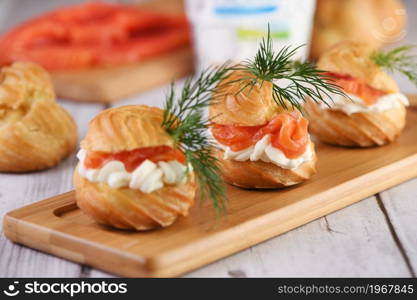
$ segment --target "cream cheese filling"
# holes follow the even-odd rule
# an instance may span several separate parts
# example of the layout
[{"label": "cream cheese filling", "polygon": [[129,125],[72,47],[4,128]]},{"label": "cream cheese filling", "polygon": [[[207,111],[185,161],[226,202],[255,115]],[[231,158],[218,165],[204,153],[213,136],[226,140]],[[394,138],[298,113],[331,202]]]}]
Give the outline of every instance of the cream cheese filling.
[{"label": "cream cheese filling", "polygon": [[371,105],[367,105],[360,97],[353,95],[347,94],[351,99],[347,98],[342,95],[335,94],[331,94],[330,97],[325,95],[324,98],[329,105],[328,107],[325,103],[320,103],[320,107],[323,109],[326,109],[342,111],[348,115],[361,112],[381,112],[392,109],[398,108],[401,106],[408,106],[409,102],[407,98],[404,94],[400,93],[393,93],[382,96],[378,99],[375,104]]},{"label": "cream cheese filling", "polygon": [[233,151],[227,146],[223,145],[216,141],[217,146],[224,151],[223,159],[227,160],[246,161],[261,161],[274,164],[285,169],[295,169],[304,163],[313,160],[313,152],[312,147],[310,142],[306,149],[306,150],[303,154],[298,157],[294,159],[287,158],[283,152],[279,149],[272,146],[271,141],[271,134],[267,134],[260,140],[254,145],[240,151]]},{"label": "cream cheese filling", "polygon": [[167,162],[162,161],[155,163],[147,159],[132,172],[128,172],[122,162],[116,160],[110,161],[100,168],[96,169],[89,169],[85,167],[85,160],[87,153],[84,149],[80,149],[76,157],[79,159],[78,172],[82,177],[92,182],[98,182],[105,183],[112,188],[116,189],[124,187],[128,187],[132,189],[138,189],[145,193],[150,193],[161,188],[166,184],[174,185],[177,184],[184,184],[187,180],[187,166],[175,160]]}]

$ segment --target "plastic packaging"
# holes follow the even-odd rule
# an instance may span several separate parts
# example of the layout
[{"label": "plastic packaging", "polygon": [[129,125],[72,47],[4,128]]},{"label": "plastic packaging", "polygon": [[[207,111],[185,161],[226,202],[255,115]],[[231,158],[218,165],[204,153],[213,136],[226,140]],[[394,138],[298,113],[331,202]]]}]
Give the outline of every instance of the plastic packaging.
[{"label": "plastic packaging", "polygon": [[315,5],[315,0],[186,0],[186,10],[193,27],[194,44],[199,68],[204,68],[214,64],[220,64],[228,60],[238,62],[253,57],[259,45],[261,38],[266,35],[268,24],[270,25],[271,35],[274,41],[274,46],[277,50],[287,45],[298,46],[305,44],[297,53],[298,58],[303,59],[307,57]]}]

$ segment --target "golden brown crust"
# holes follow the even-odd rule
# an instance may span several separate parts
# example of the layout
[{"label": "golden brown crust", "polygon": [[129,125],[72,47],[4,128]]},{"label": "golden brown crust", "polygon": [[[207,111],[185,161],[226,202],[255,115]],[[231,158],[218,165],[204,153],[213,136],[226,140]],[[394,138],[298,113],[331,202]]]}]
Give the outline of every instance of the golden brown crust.
[{"label": "golden brown crust", "polygon": [[[328,109],[324,109],[310,100],[306,103],[305,108],[310,124],[310,131],[322,141],[327,143],[344,146],[354,146],[365,147],[381,145],[391,142],[400,134],[405,124],[405,118],[406,110],[402,105],[398,108],[393,109],[381,112],[360,112],[349,115],[341,111]],[[320,58],[318,62],[318,67],[323,70],[341,74],[346,74],[362,80],[366,83],[374,88],[387,93],[398,93],[399,91],[397,84],[392,78],[372,61],[370,57],[373,51],[369,45],[355,42],[342,42],[327,50]]]},{"label": "golden brown crust", "polygon": [[77,130],[73,119],[62,107],[55,102],[55,96],[48,73],[39,66],[31,63],[15,63],[10,66],[2,68],[0,74],[0,172],[23,172],[44,169],[53,166],[74,151],[77,138]]},{"label": "golden brown crust", "polygon": [[[214,123],[222,125],[249,126],[254,126],[265,125],[280,113],[285,110],[274,102],[272,95],[272,84],[268,82],[259,83],[252,88],[241,89],[248,83],[245,80],[237,81],[243,77],[253,78],[253,75],[240,71],[234,71],[225,81],[221,82],[214,98],[214,103],[209,108],[209,117],[213,119]],[[314,160],[305,163],[295,170],[288,170],[271,163],[267,163],[260,161],[253,162],[249,161],[244,162],[232,160],[223,160],[223,151],[216,148],[214,152],[218,159],[223,173],[224,180],[233,185],[244,188],[255,188],[259,189],[280,188],[297,184],[310,178],[315,172],[315,167],[316,157],[314,153]]]},{"label": "golden brown crust", "polygon": [[[115,189],[111,188],[105,183],[91,182],[79,175],[77,168],[74,172],[74,179],[77,204],[82,210],[100,223],[123,229],[147,230],[171,225],[180,215],[186,216],[190,207],[194,202],[196,188],[193,174],[189,178],[187,183],[176,185],[166,185],[148,194],[136,189],[125,188]],[[164,145],[173,146],[173,140],[162,127],[163,115],[163,110],[157,108],[140,105],[136,106],[133,105],[110,109],[104,111],[91,121],[88,133],[81,145],[86,151],[113,152],[127,151],[140,148]]]},{"label": "golden brown crust", "polygon": [[173,140],[161,126],[163,119],[163,110],[155,107],[150,107],[143,105],[129,105],[105,110],[96,116],[90,123],[88,133],[81,143],[81,147],[88,151],[113,153],[132,150],[139,148],[164,145],[173,146]]},{"label": "golden brown crust", "polygon": [[407,20],[406,11],[401,1],[397,0],[340,0],[336,1],[332,0],[318,0],[317,5],[314,24],[312,39],[310,56],[315,59],[330,47],[339,42],[346,40],[351,40],[368,43],[374,50],[380,48],[383,44],[395,42],[404,34]]},{"label": "golden brown crust", "polygon": [[264,125],[275,117],[279,109],[272,97],[272,83],[266,82],[260,83],[252,88],[247,88],[242,91],[242,88],[247,81],[233,82],[244,77],[254,77],[242,71],[234,71],[228,78],[219,83],[219,87],[214,97],[214,102],[209,108],[209,116],[217,124],[226,125],[251,126]]},{"label": "golden brown crust", "polygon": [[261,161],[247,161],[223,160],[223,151],[219,149],[215,149],[215,154],[219,160],[223,175],[224,180],[228,183],[242,188],[261,189],[281,188],[291,186],[305,181],[312,177],[316,172],[315,166],[317,159],[314,149],[314,144],[311,143],[313,154],[313,159],[304,163],[295,169],[284,169],[272,163],[268,163]]},{"label": "golden brown crust", "polygon": [[370,57],[374,50],[367,44],[349,41],[345,41],[338,44],[327,50],[320,58],[317,65],[319,69],[335,73],[348,75],[365,81],[366,83],[374,88],[387,93],[395,93],[399,91],[398,85],[396,83],[386,72],[372,61]]},{"label": "golden brown crust", "polygon": [[359,113],[348,115],[340,111],[323,109],[310,100],[305,104],[305,108],[310,124],[310,131],[318,138],[322,141],[334,145],[360,147],[380,146],[386,144],[395,140],[400,134],[405,125],[406,117],[406,110],[404,106],[381,112]]},{"label": "golden brown crust", "polygon": [[100,223],[123,229],[147,230],[159,227],[165,227],[170,225],[176,220],[178,216],[187,216],[189,208],[193,205],[196,190],[193,176],[187,183],[175,186],[171,186],[167,185],[149,194],[144,193],[138,190],[128,188],[114,189],[110,188],[107,184],[91,182],[81,177],[76,169],[74,173],[74,179],[77,205],[87,214]]}]

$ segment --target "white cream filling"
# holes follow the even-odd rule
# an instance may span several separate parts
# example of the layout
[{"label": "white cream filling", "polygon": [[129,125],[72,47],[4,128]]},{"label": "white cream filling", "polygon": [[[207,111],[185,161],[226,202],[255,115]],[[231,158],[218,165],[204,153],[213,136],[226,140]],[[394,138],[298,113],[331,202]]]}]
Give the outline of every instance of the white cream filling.
[{"label": "white cream filling", "polygon": [[116,189],[124,187],[128,187],[132,189],[138,189],[145,193],[150,193],[164,186],[164,184],[182,184],[187,181],[186,166],[175,160],[167,162],[162,161],[155,163],[147,159],[132,172],[127,172],[123,163],[116,160],[107,162],[105,165],[97,169],[87,169],[84,162],[87,154],[84,149],[80,149],[77,155],[80,162],[78,167],[78,171],[81,176],[92,182],[100,182],[105,183],[111,187]]},{"label": "white cream filling", "polygon": [[270,141],[271,139],[271,134],[267,134],[260,140],[254,145],[240,151],[235,152],[230,149],[230,147],[221,144],[217,142],[218,147],[224,151],[223,159],[227,160],[246,161],[256,161],[261,160],[261,161],[274,164],[285,169],[296,169],[302,164],[309,161],[313,159],[313,154],[311,144],[307,146],[306,150],[303,154],[298,157],[294,159],[290,159],[286,157],[284,153],[279,149],[273,147]]},{"label": "white cream filling", "polygon": [[327,109],[336,110],[342,111],[348,115],[361,112],[380,112],[392,109],[397,108],[403,105],[408,107],[409,103],[407,98],[404,94],[400,93],[392,93],[381,97],[377,100],[375,104],[369,106],[359,97],[351,94],[347,94],[351,99],[342,96],[337,94],[331,94],[330,97],[325,95],[324,98],[329,105],[328,107],[325,103],[320,103],[320,107],[323,109]]}]

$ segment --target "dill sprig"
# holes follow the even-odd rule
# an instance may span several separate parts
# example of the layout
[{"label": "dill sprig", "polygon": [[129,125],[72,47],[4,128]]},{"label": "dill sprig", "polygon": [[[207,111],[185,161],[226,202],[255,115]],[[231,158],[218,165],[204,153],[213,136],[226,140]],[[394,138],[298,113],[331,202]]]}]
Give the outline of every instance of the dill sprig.
[{"label": "dill sprig", "polygon": [[[254,76],[243,76],[237,81],[245,81],[240,91],[248,88],[252,89],[257,84],[261,84],[266,81],[272,83],[273,94],[273,98],[276,103],[286,109],[288,109],[288,103],[294,108],[302,111],[302,105],[307,96],[317,103],[322,102],[328,105],[324,96],[330,97],[330,93],[339,94],[345,96],[344,92],[336,85],[332,83],[332,78],[326,75],[325,71],[319,70],[311,62],[302,62],[294,60],[294,56],[299,48],[304,46],[293,48],[289,46],[283,48],[276,53],[274,51],[269,25],[268,28],[267,37],[262,39],[258,51],[253,59],[244,61],[242,65],[233,69],[244,71]],[[284,81],[287,83],[280,86]],[[276,81],[281,80],[281,82]]]},{"label": "dill sprig", "polygon": [[371,58],[375,64],[391,72],[399,72],[406,76],[413,84],[417,86],[417,56],[409,54],[411,50],[417,47],[414,45],[405,45],[394,49],[389,51],[377,51],[372,54]]},{"label": "dill sprig", "polygon": [[225,186],[221,176],[220,168],[217,159],[213,154],[212,140],[205,134],[209,124],[209,120],[204,116],[203,109],[213,102],[213,92],[221,80],[225,79],[229,70],[226,63],[225,65],[218,67],[206,69],[195,79],[191,78],[187,79],[180,93],[176,94],[174,85],[172,84],[165,101],[162,126],[173,138],[176,146],[183,151],[196,176],[196,180],[199,192],[199,197],[201,201],[210,198],[216,213],[216,218],[226,211],[226,207]]}]

